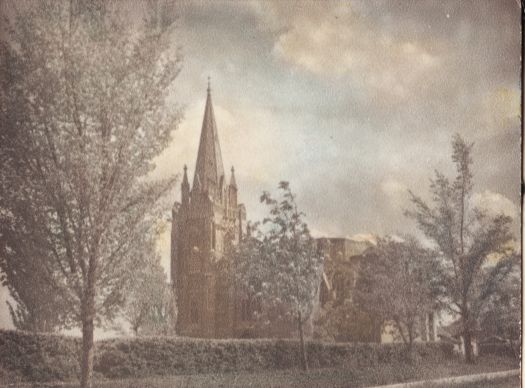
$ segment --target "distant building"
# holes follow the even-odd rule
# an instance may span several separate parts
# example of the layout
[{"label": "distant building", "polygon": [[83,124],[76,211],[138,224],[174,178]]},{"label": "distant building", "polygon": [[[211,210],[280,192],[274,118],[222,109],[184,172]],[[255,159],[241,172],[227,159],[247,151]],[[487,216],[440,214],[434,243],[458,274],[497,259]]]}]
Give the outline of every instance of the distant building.
[{"label": "distant building", "polygon": [[[461,320],[456,320],[448,325],[438,328],[437,333],[437,337],[441,342],[450,343],[454,345],[454,352],[458,354],[465,355],[465,343],[463,333],[463,328]],[[473,331],[471,335],[471,344],[474,357],[478,355],[478,338],[480,333],[479,329]]]},{"label": "distant building", "polygon": [[320,303],[321,307],[331,300],[343,300],[351,298],[351,292],[355,285],[360,260],[363,253],[374,246],[370,241],[358,241],[347,238],[317,238],[317,244],[318,248],[321,253],[325,257],[323,278],[321,283],[320,298]]},{"label": "distant building", "polygon": [[181,187],[181,202],[175,204],[172,214],[171,255],[171,276],[177,300],[178,314],[176,329],[178,334],[187,336],[211,338],[237,337],[242,335],[243,324],[249,317],[246,311],[245,301],[239,300],[232,280],[227,274],[217,270],[216,263],[224,259],[224,254],[229,244],[236,244],[240,241],[246,217],[244,205],[238,203],[238,191],[233,166],[228,182],[224,171],[218,135],[212,104],[210,87],[208,86],[206,103],[193,182],[190,186],[185,165]]},{"label": "distant building", "polygon": [[[431,312],[423,313],[418,316],[417,322],[418,326],[417,330],[417,334],[414,340],[416,342],[434,342],[438,340],[436,313],[432,311]],[[393,324],[387,322],[383,324],[381,334],[381,343],[401,342],[401,338],[397,330]]]},{"label": "distant building", "polygon": [[[209,84],[192,187],[190,186],[186,166],[183,171],[180,203],[175,203],[172,212],[171,249],[171,276],[178,309],[176,327],[177,335],[206,338],[289,337],[297,336],[297,330],[294,322],[286,318],[284,308],[277,307],[268,312],[269,324],[259,325],[253,318],[253,312],[261,309],[261,305],[247,298],[236,287],[234,276],[228,272],[228,248],[239,243],[245,229],[246,213],[244,205],[238,203],[238,191],[233,166],[228,181],[225,175]],[[330,302],[336,303],[351,300],[360,262],[367,250],[373,248],[374,244],[368,241],[358,241],[346,238],[318,238],[317,243],[318,251],[325,256],[324,270],[312,318],[305,323],[305,334],[308,338],[314,331],[315,316]],[[367,321],[365,330],[356,329],[356,333],[342,333],[341,338],[365,342],[376,342],[387,341],[383,323]],[[427,329],[428,338],[435,338],[435,327],[426,321]]]},{"label": "distant building", "polygon": [[336,330],[331,331],[329,338],[324,338],[322,328],[323,322],[330,318],[331,312],[343,304],[352,304],[354,291],[358,276],[360,264],[366,252],[375,246],[374,242],[366,240],[360,241],[349,238],[317,238],[318,249],[324,257],[324,269],[320,287],[318,308],[316,312],[316,327],[315,331],[317,339],[328,340],[332,339],[341,342],[381,342],[381,323],[376,321],[366,313],[354,307],[352,313],[348,316],[346,324]]},{"label": "distant building", "polygon": [[[352,302],[352,296],[356,283],[361,261],[366,259],[366,253],[375,246],[374,242],[367,240],[359,241],[347,238],[319,238],[317,241],[318,247],[325,257],[324,270],[319,297],[319,311],[329,305],[334,306],[344,303]],[[355,322],[347,327],[348,332],[336,333],[335,340],[362,342],[378,342],[383,343],[400,342],[401,338],[396,332],[395,327],[388,322],[379,322],[370,317],[363,311],[355,311],[355,315],[348,318],[350,320],[362,319],[362,322]],[[437,341],[437,335],[436,316],[435,312],[429,312],[421,315],[419,322],[418,335],[415,341],[420,342]]]}]

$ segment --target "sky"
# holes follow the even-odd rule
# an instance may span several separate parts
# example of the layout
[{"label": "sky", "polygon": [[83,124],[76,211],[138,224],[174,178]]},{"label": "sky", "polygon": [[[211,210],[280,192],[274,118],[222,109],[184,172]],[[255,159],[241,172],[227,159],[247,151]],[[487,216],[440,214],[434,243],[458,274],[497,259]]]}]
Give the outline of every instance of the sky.
[{"label": "sky", "polygon": [[[367,238],[370,234],[379,235],[415,232],[415,224],[402,214],[410,206],[408,189],[428,199],[429,181],[436,168],[452,177],[451,138],[456,132],[474,144],[474,203],[493,213],[503,212],[515,218],[514,229],[518,237],[520,201],[520,12],[517,0],[430,1],[288,1],[182,1],[177,4],[177,28],[173,36],[173,49],[180,47],[184,56],[183,67],[174,87],[174,103],[184,107],[184,119],[173,133],[171,144],[157,160],[156,178],[181,173],[184,164],[188,165],[189,177],[193,176],[206,96],[207,78],[211,77],[212,96],[225,170],[235,169],[240,201],[245,203],[249,220],[261,220],[266,209],[258,202],[261,191],[275,190],[279,181],[288,180],[314,236]],[[169,229],[158,241],[163,263],[169,269],[169,233]],[[0,326],[6,325],[5,314],[0,314]],[[178,188],[172,201],[180,199]],[[137,3],[129,1],[129,7],[137,7]]]},{"label": "sky", "polygon": [[[404,1],[336,1],[186,2],[178,7],[178,29],[175,35],[184,55],[184,64],[179,79],[177,101],[185,107],[185,119],[174,133],[171,145],[158,160],[156,173],[160,176],[181,171],[183,164],[188,164],[189,176],[193,176],[206,95],[207,77],[211,77],[212,96],[226,172],[234,164],[240,199],[247,207],[248,220],[262,219],[265,209],[257,200],[263,190],[274,190],[281,179],[289,181],[314,235],[339,237],[415,233],[415,224],[402,214],[410,205],[408,190],[428,198],[430,180],[436,168],[452,177],[451,140],[455,132],[474,144],[474,203],[494,213],[503,212],[515,218],[514,231],[519,235],[520,182],[520,13],[517,1]],[[167,233],[160,243],[165,264],[169,263],[169,237]]]}]

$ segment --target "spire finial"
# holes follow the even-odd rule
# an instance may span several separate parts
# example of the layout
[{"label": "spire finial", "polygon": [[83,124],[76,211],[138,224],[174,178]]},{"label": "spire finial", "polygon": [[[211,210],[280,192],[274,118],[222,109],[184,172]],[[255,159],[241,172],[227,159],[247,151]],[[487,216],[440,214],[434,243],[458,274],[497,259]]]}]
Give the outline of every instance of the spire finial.
[{"label": "spire finial", "polygon": [[209,95],[211,92],[211,78],[212,77],[208,76],[208,84],[207,91]]},{"label": "spire finial", "polygon": [[230,186],[231,186],[235,188],[237,188],[235,176],[234,172],[234,168],[232,165],[231,170]]},{"label": "spire finial", "polygon": [[187,176],[187,168],[186,163],[183,168],[184,174],[183,172],[183,176],[182,185],[185,186],[189,186],[189,184]]}]

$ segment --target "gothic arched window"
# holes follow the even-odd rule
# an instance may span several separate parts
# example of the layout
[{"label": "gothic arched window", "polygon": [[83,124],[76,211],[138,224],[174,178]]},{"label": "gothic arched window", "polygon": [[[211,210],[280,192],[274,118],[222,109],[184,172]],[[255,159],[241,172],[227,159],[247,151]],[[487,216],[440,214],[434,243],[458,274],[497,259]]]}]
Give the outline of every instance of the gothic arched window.
[{"label": "gothic arched window", "polygon": [[197,305],[194,300],[193,300],[190,306],[190,317],[191,323],[198,323],[199,317],[199,315]]},{"label": "gothic arched window", "polygon": [[211,235],[212,242],[212,249],[216,249],[216,228],[214,223],[212,223],[212,237]]}]

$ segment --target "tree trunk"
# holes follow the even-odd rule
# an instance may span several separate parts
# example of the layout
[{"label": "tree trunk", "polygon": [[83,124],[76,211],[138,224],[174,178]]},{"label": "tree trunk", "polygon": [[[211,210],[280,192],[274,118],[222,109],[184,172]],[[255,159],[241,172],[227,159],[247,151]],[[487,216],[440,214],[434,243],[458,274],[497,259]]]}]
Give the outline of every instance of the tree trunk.
[{"label": "tree trunk", "polygon": [[301,362],[302,370],[307,371],[308,370],[308,366],[306,352],[304,340],[303,325],[302,316],[300,310],[298,313],[298,327],[300,339]]},{"label": "tree trunk", "polygon": [[473,363],[474,361],[472,345],[472,339],[470,323],[470,313],[465,295],[463,297],[462,320],[463,328],[464,350],[465,352],[465,359],[467,363]]},{"label": "tree trunk", "polygon": [[413,327],[411,326],[409,327],[408,328],[408,334],[407,353],[407,359],[409,363],[413,363],[415,358],[414,356],[413,347],[414,338],[413,337]]},{"label": "tree trunk", "polygon": [[82,352],[81,375],[81,388],[92,388],[92,376],[94,352],[94,297],[91,293],[87,293],[86,299],[82,304]]},{"label": "tree trunk", "polygon": [[464,338],[465,358],[467,363],[472,363],[474,362],[474,358],[472,346],[472,337],[470,331],[468,329],[464,331]]}]

